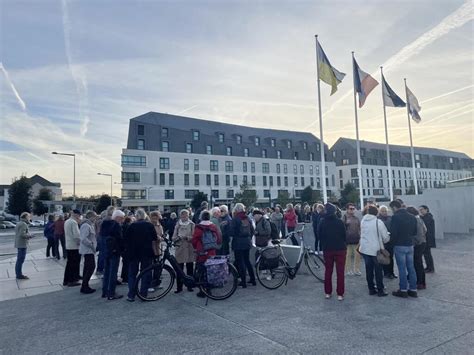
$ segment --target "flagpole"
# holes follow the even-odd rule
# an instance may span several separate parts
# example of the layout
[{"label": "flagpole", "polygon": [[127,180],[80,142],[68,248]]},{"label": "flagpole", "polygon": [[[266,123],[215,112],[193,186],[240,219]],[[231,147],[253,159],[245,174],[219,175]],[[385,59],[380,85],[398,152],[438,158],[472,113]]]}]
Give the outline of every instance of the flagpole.
[{"label": "flagpole", "polygon": [[[362,211],[364,208],[364,202],[363,185],[362,166],[360,146],[359,131],[358,113],[357,104],[356,93],[355,76],[353,81],[354,95],[354,108],[355,116],[356,138],[357,157],[358,165],[359,186],[360,208]],[[354,62],[355,58],[354,57],[354,51],[352,51],[353,67],[353,77],[355,71]]]},{"label": "flagpole", "polygon": [[388,177],[388,181],[390,197],[390,201],[393,201],[394,198],[393,193],[393,188],[392,183],[393,179],[391,170],[390,151],[388,139],[388,132],[387,123],[386,108],[384,100],[384,86],[383,71],[383,67],[381,66],[380,68],[382,80],[382,99],[383,105],[384,121],[385,129],[386,147],[387,159]]},{"label": "flagpole", "polygon": [[415,191],[415,195],[418,195],[418,189],[416,173],[415,158],[413,143],[412,134],[411,124],[410,113],[409,103],[408,90],[406,82],[406,78],[404,78],[406,97],[407,116],[408,122],[409,131],[410,143],[411,152],[413,176],[414,187]]},{"label": "flagpole", "polygon": [[318,49],[318,35],[315,35],[316,47],[316,54],[317,80],[318,102],[319,118],[320,136],[321,148],[320,146],[321,156],[321,169],[322,179],[323,199],[324,203],[327,203],[327,194],[326,179],[325,156],[325,151],[323,134],[322,111],[321,104],[320,83],[319,72]]}]

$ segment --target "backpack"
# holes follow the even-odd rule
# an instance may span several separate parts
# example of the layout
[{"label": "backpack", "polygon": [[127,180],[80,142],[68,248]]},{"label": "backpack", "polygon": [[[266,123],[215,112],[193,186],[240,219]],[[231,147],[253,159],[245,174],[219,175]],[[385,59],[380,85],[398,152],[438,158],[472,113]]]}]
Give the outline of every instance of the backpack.
[{"label": "backpack", "polygon": [[239,234],[239,236],[244,237],[250,236],[253,234],[251,228],[251,224],[249,220],[247,219],[242,219],[241,222]]},{"label": "backpack", "polygon": [[278,229],[276,225],[273,221],[269,221],[271,229],[271,233],[270,235],[272,240],[278,239],[280,238]]},{"label": "backpack", "polygon": [[211,229],[207,228],[203,229],[202,240],[203,251],[206,251],[218,249],[217,238],[215,234]]}]

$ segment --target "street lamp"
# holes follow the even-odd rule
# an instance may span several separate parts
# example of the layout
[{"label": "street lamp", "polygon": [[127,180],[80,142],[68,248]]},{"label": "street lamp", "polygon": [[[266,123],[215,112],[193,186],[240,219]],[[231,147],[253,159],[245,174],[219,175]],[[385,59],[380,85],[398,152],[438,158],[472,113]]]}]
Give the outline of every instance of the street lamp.
[{"label": "street lamp", "polygon": [[113,178],[112,174],[102,173],[97,173],[97,175],[105,176],[109,176],[110,178],[110,184],[111,192],[110,196],[111,202],[111,206],[113,206],[113,194],[112,190],[113,186]]},{"label": "street lamp", "polygon": [[76,155],[72,153],[68,153],[52,152],[53,155],[59,155],[68,156],[72,156],[73,158],[73,201],[74,209],[76,206],[76,198],[75,187],[76,183],[75,170],[76,172],[75,163],[75,159]]}]

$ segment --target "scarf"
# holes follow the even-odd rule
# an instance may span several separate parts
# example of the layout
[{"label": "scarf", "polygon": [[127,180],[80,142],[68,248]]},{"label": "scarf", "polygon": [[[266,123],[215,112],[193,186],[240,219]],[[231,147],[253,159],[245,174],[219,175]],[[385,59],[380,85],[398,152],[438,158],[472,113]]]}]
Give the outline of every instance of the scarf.
[{"label": "scarf", "polygon": [[189,225],[191,221],[189,219],[184,222],[180,219],[178,221],[179,226],[185,226]]}]

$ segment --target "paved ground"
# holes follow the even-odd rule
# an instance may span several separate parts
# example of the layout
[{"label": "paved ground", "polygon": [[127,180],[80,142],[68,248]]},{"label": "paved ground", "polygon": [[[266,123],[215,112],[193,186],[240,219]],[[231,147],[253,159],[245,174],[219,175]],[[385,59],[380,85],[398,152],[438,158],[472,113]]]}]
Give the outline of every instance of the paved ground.
[{"label": "paved ground", "polygon": [[[437,265],[437,274],[428,275],[428,289],[420,292],[419,299],[378,298],[368,295],[363,278],[352,276],[347,281],[346,301],[324,300],[322,285],[304,273],[277,291],[269,291],[260,286],[241,289],[228,301],[210,301],[208,306],[193,294],[169,295],[159,302],[129,304],[123,300],[107,301],[100,298],[100,294],[80,295],[77,288],[0,302],[0,353],[8,354],[77,353],[125,354],[134,353],[181,353],[190,354],[213,353],[263,353],[374,354],[387,353],[472,354],[474,346],[473,239],[453,239],[441,242],[434,254]],[[397,287],[397,281],[387,283],[389,292]],[[118,292],[125,293],[125,286],[120,286]]]}]

